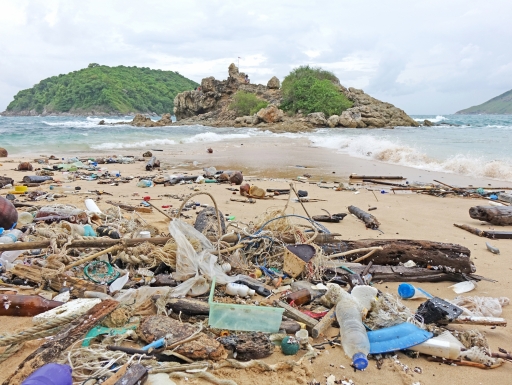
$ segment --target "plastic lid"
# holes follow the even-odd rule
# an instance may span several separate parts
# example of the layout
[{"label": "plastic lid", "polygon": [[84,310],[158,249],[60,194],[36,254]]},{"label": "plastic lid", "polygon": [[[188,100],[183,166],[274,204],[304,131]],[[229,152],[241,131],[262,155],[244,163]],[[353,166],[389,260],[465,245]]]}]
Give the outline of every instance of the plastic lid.
[{"label": "plastic lid", "polygon": [[366,354],[362,353],[357,353],[352,356],[353,366],[358,370],[363,370],[368,366],[368,362]]},{"label": "plastic lid", "polygon": [[415,287],[412,285],[407,283],[403,283],[398,286],[398,293],[400,297],[407,299],[407,298],[411,298],[414,296],[415,292]]}]

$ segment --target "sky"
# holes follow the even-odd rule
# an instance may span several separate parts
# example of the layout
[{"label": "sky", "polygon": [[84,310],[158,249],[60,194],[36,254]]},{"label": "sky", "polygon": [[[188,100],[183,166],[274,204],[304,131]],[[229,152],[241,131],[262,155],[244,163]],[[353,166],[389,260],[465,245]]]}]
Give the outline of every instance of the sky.
[{"label": "sky", "polygon": [[486,101],[512,88],[512,30],[509,19],[512,12],[512,0],[385,0],[334,0],[330,1],[278,0],[238,1],[196,0],[89,0],[85,1],[53,0],[0,0],[0,111],[4,110],[18,91],[29,88],[48,77],[85,68],[89,64],[137,66],[176,71],[198,82],[207,75],[225,80],[229,63],[239,63],[240,70],[249,74],[252,83],[265,84],[274,75],[282,80],[294,67],[307,64],[332,71],[346,87],[361,88],[372,96],[391,103],[411,114],[448,114]]}]

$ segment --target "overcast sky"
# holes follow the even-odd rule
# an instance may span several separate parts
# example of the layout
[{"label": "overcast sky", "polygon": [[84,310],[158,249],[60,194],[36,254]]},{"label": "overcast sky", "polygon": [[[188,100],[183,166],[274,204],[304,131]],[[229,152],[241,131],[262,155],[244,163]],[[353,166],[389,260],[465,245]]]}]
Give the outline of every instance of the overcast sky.
[{"label": "overcast sky", "polygon": [[0,0],[0,112],[5,108],[19,90],[29,88],[44,78],[81,69],[93,62],[111,66],[124,65],[176,71],[198,82],[205,76],[226,79],[228,65],[240,56],[240,70],[249,74],[252,82],[265,84],[274,74],[282,80],[293,67],[308,64],[330,70],[336,74],[344,86],[363,89],[372,96],[392,103],[411,114],[448,114],[473,105],[479,104],[512,88],[512,29],[510,25],[512,1],[508,0],[414,0],[337,0],[327,1],[279,0],[237,1],[151,0],[138,1]]}]

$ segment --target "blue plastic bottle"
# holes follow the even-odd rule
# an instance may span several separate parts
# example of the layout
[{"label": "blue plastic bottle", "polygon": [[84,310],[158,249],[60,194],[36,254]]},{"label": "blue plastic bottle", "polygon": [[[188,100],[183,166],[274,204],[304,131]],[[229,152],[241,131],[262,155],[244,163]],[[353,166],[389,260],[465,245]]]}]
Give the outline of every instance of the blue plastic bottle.
[{"label": "blue plastic bottle", "polygon": [[72,369],[67,365],[63,365],[54,363],[50,363],[45,365],[34,372],[26,379],[22,383],[21,385],[72,385]]}]

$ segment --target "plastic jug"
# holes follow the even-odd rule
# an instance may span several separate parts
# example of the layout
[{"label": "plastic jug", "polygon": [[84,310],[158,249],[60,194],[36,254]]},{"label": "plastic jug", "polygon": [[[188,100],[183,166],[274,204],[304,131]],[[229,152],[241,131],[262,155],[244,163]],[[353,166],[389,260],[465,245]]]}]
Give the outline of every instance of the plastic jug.
[{"label": "plastic jug", "polygon": [[1,237],[0,238],[0,244],[3,243],[3,244],[14,243],[23,235],[23,232],[17,229],[13,229],[15,230],[5,231],[3,232]]},{"label": "plastic jug", "polygon": [[398,289],[398,293],[401,298],[406,299],[429,299],[434,297],[427,292],[420,288],[418,288],[408,283],[403,283],[399,285]]},{"label": "plastic jug", "polygon": [[458,359],[460,355],[461,351],[461,343],[457,340],[453,342],[454,337],[446,335],[444,333],[437,337],[432,338],[418,345],[413,346],[408,349],[432,356],[441,357],[449,359]]},{"label": "plastic jug", "polygon": [[89,198],[84,201],[87,210],[91,212],[100,214],[101,212],[101,211],[96,204],[92,199]]},{"label": "plastic jug", "polygon": [[21,385],[72,385],[72,369],[67,365],[63,365],[55,363],[49,363],[38,369],[34,372],[26,379],[22,383]]},{"label": "plastic jug", "polygon": [[365,369],[368,365],[367,356],[370,350],[370,343],[364,326],[362,322],[361,309],[355,298],[343,290],[341,290],[340,299],[336,306],[336,317],[340,326],[340,334],[342,341],[342,346],[346,355],[352,359],[354,367],[359,370]]}]

